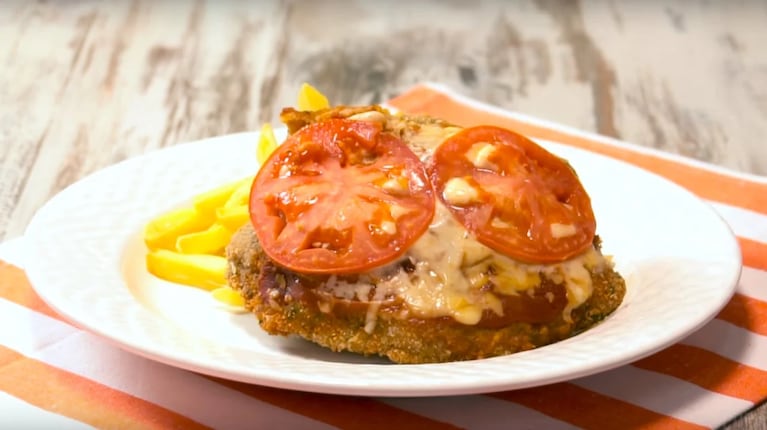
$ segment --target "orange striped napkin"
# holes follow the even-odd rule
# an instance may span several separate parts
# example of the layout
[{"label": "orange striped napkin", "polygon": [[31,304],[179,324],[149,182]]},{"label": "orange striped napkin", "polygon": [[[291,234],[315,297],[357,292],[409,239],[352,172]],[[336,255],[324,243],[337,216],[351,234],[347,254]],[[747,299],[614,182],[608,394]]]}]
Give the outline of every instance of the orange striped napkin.
[{"label": "orange striped napkin", "polygon": [[483,395],[425,398],[365,398],[303,393],[221,380],[174,368],[127,353],[65,322],[36,296],[20,267],[24,255],[23,238],[0,244],[0,421],[0,428],[79,428],[83,427],[156,429],[165,428],[359,428],[363,429],[448,428],[703,428],[719,426],[767,398],[767,180],[646,149],[488,106],[458,95],[435,84],[420,85],[391,101],[390,105],[406,112],[436,115],[463,125],[496,124],[512,128],[532,137],[551,140],[598,152],[641,166],[675,181],[711,203],[737,234],[746,266],[734,297],[711,323],[681,342],[638,362],[596,375],[542,387]]}]

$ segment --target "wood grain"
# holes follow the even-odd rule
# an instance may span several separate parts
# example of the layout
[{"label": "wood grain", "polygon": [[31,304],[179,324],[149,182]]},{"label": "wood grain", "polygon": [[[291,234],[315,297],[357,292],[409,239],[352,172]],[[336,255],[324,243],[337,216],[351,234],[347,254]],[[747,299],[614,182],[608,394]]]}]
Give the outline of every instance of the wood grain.
[{"label": "wood grain", "polygon": [[[682,2],[597,0],[578,2],[550,0],[461,2],[400,2],[390,8],[374,1],[270,2],[224,1],[28,2],[4,1],[0,10],[0,52],[3,70],[0,87],[0,240],[20,236],[36,209],[61,189],[95,170],[136,155],[186,141],[258,128],[263,121],[274,121],[281,106],[293,104],[297,86],[307,80],[322,89],[334,103],[380,103],[419,82],[431,80],[447,84],[462,93],[499,106],[745,172],[767,175],[767,2],[742,0],[733,2],[689,1]],[[767,420],[765,407],[730,426],[734,429],[756,429]]]},{"label": "wood grain", "polygon": [[99,168],[137,154],[189,140],[257,128],[262,121],[275,120],[280,107],[292,103],[299,82],[311,81],[338,103],[373,103],[385,100],[424,79],[442,82],[480,100],[600,133],[752,173],[767,174],[767,156],[761,137],[767,134],[767,59],[765,22],[767,3],[750,1],[732,7],[710,2],[688,2],[678,6],[655,2],[567,2],[542,0],[522,2],[411,2],[385,9],[375,2],[118,2],[8,2],[0,14],[5,70],[0,85],[0,123],[3,131],[0,239],[20,235],[33,212],[62,187]]}]

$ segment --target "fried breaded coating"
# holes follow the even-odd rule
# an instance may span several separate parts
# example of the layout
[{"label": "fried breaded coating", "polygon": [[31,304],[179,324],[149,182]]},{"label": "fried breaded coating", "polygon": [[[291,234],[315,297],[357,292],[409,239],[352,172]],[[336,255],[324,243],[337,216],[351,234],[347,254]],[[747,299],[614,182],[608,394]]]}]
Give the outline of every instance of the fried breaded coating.
[{"label": "fried breaded coating", "polygon": [[335,351],[349,351],[365,355],[381,355],[397,363],[425,363],[470,360],[509,354],[542,346],[570,337],[591,327],[609,315],[621,302],[625,293],[625,281],[612,269],[592,273],[593,294],[585,303],[572,312],[570,321],[566,321],[562,314],[548,323],[515,322],[499,328],[460,324],[448,317],[426,319],[413,317],[401,319],[400,305],[378,307],[374,329],[370,331],[368,312],[370,304],[359,304],[357,309],[334,310],[330,305],[311,293],[323,281],[314,277],[307,277],[276,266],[262,251],[252,228],[249,224],[236,233],[226,253],[230,263],[229,284],[244,296],[247,309],[253,312],[266,332],[276,335],[297,335]]}]

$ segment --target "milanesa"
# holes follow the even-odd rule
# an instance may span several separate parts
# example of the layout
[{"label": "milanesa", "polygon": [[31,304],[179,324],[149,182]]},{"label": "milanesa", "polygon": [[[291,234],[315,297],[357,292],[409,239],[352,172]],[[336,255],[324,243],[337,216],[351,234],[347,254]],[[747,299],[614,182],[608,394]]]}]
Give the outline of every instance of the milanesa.
[{"label": "milanesa", "polygon": [[[619,306],[625,293],[625,284],[609,259],[601,254],[599,237],[595,235],[577,254],[555,262],[520,261],[481,242],[448,207],[451,202],[446,187],[442,187],[442,198],[435,199],[433,214],[425,231],[391,261],[353,273],[325,271],[305,272],[290,269],[274,260],[264,249],[252,226],[264,221],[256,219],[236,233],[227,249],[229,284],[243,295],[248,310],[253,311],[264,331],[276,335],[296,335],[335,351],[349,351],[366,355],[381,355],[397,363],[425,363],[470,360],[509,354],[542,346],[576,335],[601,321]],[[426,166],[433,162],[432,156],[440,144],[463,129],[438,119],[421,116],[393,115],[378,106],[342,107],[315,112],[282,111],[282,119],[292,135],[307,126],[338,118],[382,124],[381,131],[403,141]],[[551,235],[569,235],[568,226],[551,226]]]}]

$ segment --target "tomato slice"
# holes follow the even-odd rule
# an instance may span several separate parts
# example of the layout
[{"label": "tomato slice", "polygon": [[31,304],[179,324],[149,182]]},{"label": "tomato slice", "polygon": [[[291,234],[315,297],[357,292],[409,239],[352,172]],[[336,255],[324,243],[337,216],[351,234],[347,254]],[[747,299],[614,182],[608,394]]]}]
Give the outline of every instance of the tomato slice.
[{"label": "tomato slice", "polygon": [[551,263],[565,260],[586,250],[593,240],[597,228],[589,197],[572,168],[564,161],[523,136],[502,128],[491,126],[479,126],[465,129],[449,138],[436,149],[429,168],[433,186],[441,199],[456,218],[484,244],[517,260],[534,263]]},{"label": "tomato slice", "polygon": [[291,136],[267,159],[254,180],[249,203],[251,220],[264,252],[278,264],[300,273],[339,274],[358,273],[387,263],[402,255],[427,228],[434,214],[435,198],[425,167],[416,155],[398,138],[382,131],[382,125],[378,123],[340,119],[331,119],[304,127]]}]

